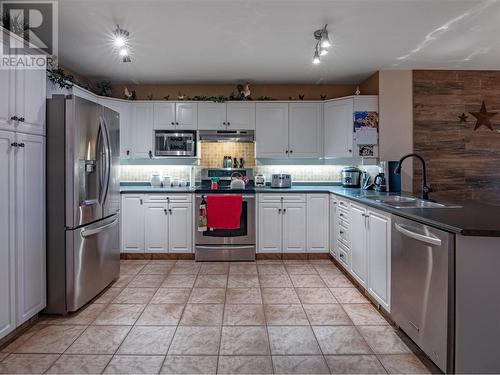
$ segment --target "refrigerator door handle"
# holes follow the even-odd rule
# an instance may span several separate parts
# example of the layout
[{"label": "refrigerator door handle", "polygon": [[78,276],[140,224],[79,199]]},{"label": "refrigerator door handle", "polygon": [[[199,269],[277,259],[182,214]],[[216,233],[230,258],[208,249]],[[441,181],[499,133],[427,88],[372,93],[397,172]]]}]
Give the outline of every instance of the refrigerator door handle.
[{"label": "refrigerator door handle", "polygon": [[104,168],[101,167],[100,174],[100,199],[101,206],[104,206],[105,201],[107,197],[109,187],[110,171],[111,157],[110,152],[109,134],[107,128],[106,122],[102,116],[100,116],[99,119],[100,134],[103,140],[103,145],[102,155],[104,156],[102,165],[103,164]]},{"label": "refrigerator door handle", "polygon": [[118,222],[118,218],[117,218],[111,222],[96,228],[82,230],[81,235],[82,238],[90,237],[91,236],[102,232],[106,230],[111,227],[115,226]]}]

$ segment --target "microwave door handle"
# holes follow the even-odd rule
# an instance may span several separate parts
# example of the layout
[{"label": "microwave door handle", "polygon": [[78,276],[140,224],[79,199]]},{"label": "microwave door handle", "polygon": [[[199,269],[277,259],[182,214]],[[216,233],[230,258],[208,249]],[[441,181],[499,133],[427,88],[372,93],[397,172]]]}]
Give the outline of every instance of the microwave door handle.
[{"label": "microwave door handle", "polygon": [[441,246],[442,242],[440,239],[432,235],[427,235],[415,232],[411,230],[407,227],[403,225],[399,224],[395,224],[395,229],[404,235],[405,235],[418,241],[423,242],[429,244],[433,246]]}]

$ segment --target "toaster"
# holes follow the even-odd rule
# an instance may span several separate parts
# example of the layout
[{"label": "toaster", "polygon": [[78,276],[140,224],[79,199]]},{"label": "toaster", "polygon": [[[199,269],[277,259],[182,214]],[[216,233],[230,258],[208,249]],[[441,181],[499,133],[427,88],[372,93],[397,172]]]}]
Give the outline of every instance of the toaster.
[{"label": "toaster", "polygon": [[291,174],[272,174],[271,184],[271,188],[290,188],[292,184]]}]

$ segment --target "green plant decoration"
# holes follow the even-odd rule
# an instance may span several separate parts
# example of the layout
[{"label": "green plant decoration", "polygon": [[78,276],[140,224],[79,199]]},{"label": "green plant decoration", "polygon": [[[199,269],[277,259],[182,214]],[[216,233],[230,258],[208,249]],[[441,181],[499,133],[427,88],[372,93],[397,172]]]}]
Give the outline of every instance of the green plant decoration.
[{"label": "green plant decoration", "polygon": [[61,88],[68,89],[72,87],[76,83],[75,80],[74,76],[65,73],[63,69],[61,68],[53,68],[51,69],[47,69],[47,75],[50,81]]},{"label": "green plant decoration", "polygon": [[98,90],[98,94],[102,96],[108,97],[111,96],[111,81],[107,80],[103,80],[103,81],[96,82],[96,86]]}]

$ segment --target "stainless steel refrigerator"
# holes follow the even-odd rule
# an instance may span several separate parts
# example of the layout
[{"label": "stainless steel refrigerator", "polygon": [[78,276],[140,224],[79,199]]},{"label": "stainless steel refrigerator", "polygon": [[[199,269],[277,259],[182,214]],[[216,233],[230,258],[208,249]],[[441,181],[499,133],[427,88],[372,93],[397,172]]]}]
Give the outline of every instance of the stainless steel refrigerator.
[{"label": "stainless steel refrigerator", "polygon": [[97,295],[119,276],[120,259],[119,228],[120,195],[119,190],[119,114],[99,104],[74,95],[53,95],[47,102],[47,306],[44,312],[48,313],[63,314],[77,310]]}]

